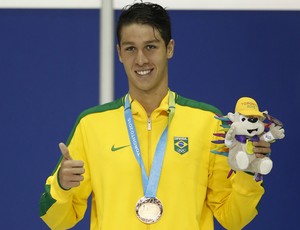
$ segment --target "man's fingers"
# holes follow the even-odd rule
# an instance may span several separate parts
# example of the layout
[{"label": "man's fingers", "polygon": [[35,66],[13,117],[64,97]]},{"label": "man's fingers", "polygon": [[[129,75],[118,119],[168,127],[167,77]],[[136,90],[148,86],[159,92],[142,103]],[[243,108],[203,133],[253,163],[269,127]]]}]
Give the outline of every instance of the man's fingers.
[{"label": "man's fingers", "polygon": [[84,169],[83,166],[84,166],[84,162],[80,160],[71,160],[67,161],[64,161],[62,164],[64,168],[72,169],[72,167],[75,171],[76,167],[78,169]]},{"label": "man's fingers", "polygon": [[60,185],[65,189],[70,189],[74,187],[78,187],[80,184],[84,179],[83,175],[81,174],[72,174],[70,175],[61,175],[59,179],[60,181]]},{"label": "man's fingers", "polygon": [[75,187],[79,187],[80,186],[80,182],[78,181],[69,181],[71,182],[67,182],[65,185],[65,187],[62,187],[67,190]]},{"label": "man's fingers", "polygon": [[59,177],[58,175],[60,186],[64,189],[70,189],[74,187],[80,186],[80,182],[84,180],[83,174],[85,173],[84,164],[85,163],[81,160],[73,160],[67,147],[64,143],[59,143],[59,147],[63,157],[61,164],[61,166],[59,172]]},{"label": "man's fingers", "polygon": [[59,147],[61,152],[63,156],[66,160],[72,160],[72,156],[71,158],[69,151],[67,147],[64,143],[59,143]]},{"label": "man's fingers", "polygon": [[70,189],[74,187],[76,187],[80,185],[80,182],[84,180],[83,174],[85,173],[84,165],[83,161],[79,160],[63,160],[59,172],[59,181],[62,188],[66,189]]},{"label": "man's fingers", "polygon": [[66,169],[63,173],[62,171],[63,177],[62,179],[65,181],[70,181],[74,182],[79,181],[83,181],[84,178],[82,174],[84,173],[84,169],[83,171],[81,170],[75,171],[77,170],[70,170]]},{"label": "man's fingers", "polygon": [[260,154],[264,154],[263,155],[271,153],[270,143],[269,143],[265,141],[259,141],[257,142],[253,142],[254,148],[253,150],[255,154],[259,154],[261,155],[256,155],[260,158],[263,156]]},{"label": "man's fingers", "polygon": [[270,147],[270,143],[265,141],[260,141],[262,140],[255,142],[253,142],[254,147],[255,146],[264,147],[269,148]]}]

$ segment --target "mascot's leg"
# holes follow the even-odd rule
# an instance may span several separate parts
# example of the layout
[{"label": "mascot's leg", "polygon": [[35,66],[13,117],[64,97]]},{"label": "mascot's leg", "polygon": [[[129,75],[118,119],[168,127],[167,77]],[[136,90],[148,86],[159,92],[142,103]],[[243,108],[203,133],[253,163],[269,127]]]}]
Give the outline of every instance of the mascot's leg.
[{"label": "mascot's leg", "polygon": [[236,155],[235,158],[238,169],[242,170],[246,170],[244,169],[248,168],[249,164],[249,159],[247,153],[243,151],[239,151]]},{"label": "mascot's leg", "polygon": [[268,157],[263,157],[265,158],[256,158],[256,159],[252,161],[251,166],[252,171],[255,172],[259,173],[263,175],[264,175],[268,174],[271,170],[273,166],[273,164],[272,160]]}]

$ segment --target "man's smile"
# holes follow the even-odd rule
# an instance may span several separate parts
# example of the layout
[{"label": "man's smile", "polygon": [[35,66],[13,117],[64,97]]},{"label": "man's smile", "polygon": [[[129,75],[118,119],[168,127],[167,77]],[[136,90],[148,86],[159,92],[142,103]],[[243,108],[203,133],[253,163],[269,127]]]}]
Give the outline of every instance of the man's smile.
[{"label": "man's smile", "polygon": [[138,75],[143,76],[147,75],[151,73],[153,69],[150,69],[146,70],[141,70],[135,71]]}]

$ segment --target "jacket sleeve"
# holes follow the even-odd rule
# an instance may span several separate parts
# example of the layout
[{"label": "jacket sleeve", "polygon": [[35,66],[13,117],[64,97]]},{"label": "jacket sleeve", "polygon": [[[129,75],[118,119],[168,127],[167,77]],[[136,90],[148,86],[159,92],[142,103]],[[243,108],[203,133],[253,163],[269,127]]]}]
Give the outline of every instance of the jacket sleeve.
[{"label": "jacket sleeve", "polygon": [[83,160],[84,162],[85,173],[83,174],[84,178],[79,187],[77,187],[67,190],[62,189],[58,181],[58,177],[57,177],[60,167],[60,160],[57,167],[54,171],[51,176],[49,176],[46,182],[45,189],[40,199],[40,216],[45,223],[52,229],[68,229],[72,227],[83,218],[87,207],[87,201],[91,191],[90,179],[88,166],[85,155],[86,154],[85,147],[85,141],[83,129],[81,124],[79,123],[74,129],[71,135],[67,144],[71,155],[73,159],[79,160]]},{"label": "jacket sleeve", "polygon": [[[262,182],[256,182],[253,177],[253,176],[241,171],[236,172],[227,179],[227,176],[230,170],[227,161],[227,157],[215,154],[211,154],[209,180],[207,195],[207,203],[214,214],[215,217],[222,226],[230,230],[240,230],[252,220],[258,214],[257,206],[264,192],[264,188],[262,186]],[[216,146],[212,146],[213,150]]]}]

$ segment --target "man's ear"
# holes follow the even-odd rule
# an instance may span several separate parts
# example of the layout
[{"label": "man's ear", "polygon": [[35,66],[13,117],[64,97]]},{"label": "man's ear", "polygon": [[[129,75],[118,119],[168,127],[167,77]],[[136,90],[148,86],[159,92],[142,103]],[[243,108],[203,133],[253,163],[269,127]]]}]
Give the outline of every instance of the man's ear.
[{"label": "man's ear", "polygon": [[171,39],[168,44],[167,47],[167,58],[170,59],[173,57],[174,51],[175,41],[172,39]]},{"label": "man's ear", "polygon": [[120,62],[123,63],[121,55],[121,49],[118,43],[117,46],[117,51],[119,59]]}]

